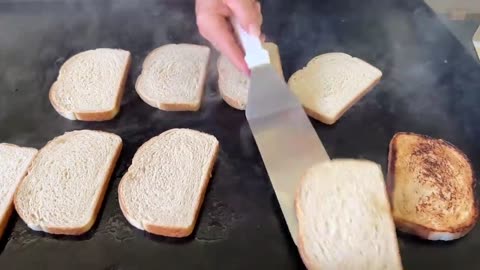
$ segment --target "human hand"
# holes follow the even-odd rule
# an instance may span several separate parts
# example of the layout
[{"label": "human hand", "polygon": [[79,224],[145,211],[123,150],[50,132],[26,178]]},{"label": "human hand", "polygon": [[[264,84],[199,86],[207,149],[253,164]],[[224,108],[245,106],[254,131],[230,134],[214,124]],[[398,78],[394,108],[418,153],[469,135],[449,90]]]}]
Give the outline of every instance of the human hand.
[{"label": "human hand", "polygon": [[235,37],[229,18],[233,16],[237,19],[241,26],[250,34],[258,37],[263,40],[264,37],[261,32],[262,17],[260,3],[255,0],[196,0],[196,21],[201,35],[213,44],[212,45],[228,58],[240,70],[246,74],[249,74],[249,70],[244,58],[244,54]]}]

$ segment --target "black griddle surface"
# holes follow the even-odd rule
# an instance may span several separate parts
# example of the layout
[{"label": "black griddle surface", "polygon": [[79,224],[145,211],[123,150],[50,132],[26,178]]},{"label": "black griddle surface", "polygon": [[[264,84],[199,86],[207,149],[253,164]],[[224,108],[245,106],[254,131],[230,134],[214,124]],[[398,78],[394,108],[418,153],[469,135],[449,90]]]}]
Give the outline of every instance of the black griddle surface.
[{"label": "black griddle surface", "polygon": [[[136,94],[134,84],[146,54],[162,44],[183,42],[206,44],[196,31],[193,1],[143,1],[123,0],[101,1],[1,1],[0,6],[0,141],[40,148],[51,139],[68,131],[79,129],[94,129],[116,133],[123,138],[124,148],[113,175],[100,213],[93,229],[82,237],[52,236],[31,231],[15,214],[0,243],[0,269],[299,269],[303,269],[303,264],[291,239],[243,112],[232,109],[224,103],[217,92],[215,63],[216,55],[212,57],[203,105],[199,112],[163,112],[146,105]],[[269,0],[263,1],[264,29],[270,39],[279,45],[286,78],[318,54],[335,51],[345,52],[365,60],[381,69],[384,73],[381,83],[355,106],[333,127],[312,121],[331,158],[365,158],[378,162],[386,173],[388,142],[396,131],[410,131],[448,140],[467,153],[478,173],[480,158],[480,105],[480,68],[421,0],[309,1]],[[187,239],[171,239],[149,235],[132,227],[123,217],[118,204],[117,187],[135,152],[142,143],[166,130],[180,127],[196,129],[216,135],[221,144],[221,150],[194,233]],[[100,123],[72,122],[58,115],[48,102],[48,91],[64,61],[78,52],[99,47],[123,48],[132,52],[133,62],[120,114],[112,121]],[[431,243],[400,234],[399,241],[405,269],[480,269],[480,227],[476,227],[467,237],[451,243]]]}]

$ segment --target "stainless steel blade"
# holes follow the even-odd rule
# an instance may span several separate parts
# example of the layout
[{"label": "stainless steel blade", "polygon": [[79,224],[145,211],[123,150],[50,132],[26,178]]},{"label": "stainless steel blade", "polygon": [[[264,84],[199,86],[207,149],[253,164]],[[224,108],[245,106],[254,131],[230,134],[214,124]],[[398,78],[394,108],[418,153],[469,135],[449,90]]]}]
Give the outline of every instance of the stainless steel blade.
[{"label": "stainless steel blade", "polygon": [[297,242],[297,222],[294,203],[297,186],[306,170],[315,163],[330,160],[327,153],[302,106],[283,79],[278,74],[271,65],[263,65],[253,69],[252,72],[246,114],[247,119],[263,160],[291,235],[295,243]]}]

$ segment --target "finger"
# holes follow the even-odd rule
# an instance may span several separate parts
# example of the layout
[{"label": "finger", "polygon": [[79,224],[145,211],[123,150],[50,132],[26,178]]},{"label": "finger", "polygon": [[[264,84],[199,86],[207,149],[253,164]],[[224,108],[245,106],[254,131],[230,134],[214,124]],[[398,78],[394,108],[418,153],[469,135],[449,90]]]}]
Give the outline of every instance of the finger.
[{"label": "finger", "polygon": [[256,2],[257,14],[258,12],[259,20],[259,25],[261,26],[263,23],[263,16],[261,10],[261,6],[260,2]]},{"label": "finger", "polygon": [[258,19],[258,24],[260,27],[260,32],[262,31],[261,26],[262,28],[263,21],[262,6],[261,7],[260,2],[255,2],[258,4],[257,7],[257,12],[258,12],[257,16],[259,16]]},{"label": "finger", "polygon": [[224,0],[224,3],[229,7],[233,14],[239,21],[240,25],[248,32],[252,35],[259,37],[261,33],[260,27],[262,22],[262,17],[259,11],[258,6],[254,0]]},{"label": "finger", "polygon": [[256,2],[257,16],[259,16],[258,22],[259,20],[259,25],[261,26],[263,22],[263,16],[261,10],[261,6],[260,2]]},{"label": "finger", "polygon": [[223,15],[224,17],[228,17],[232,15],[231,12],[230,8],[222,2],[217,0],[196,0],[195,10],[197,16],[203,14],[213,14],[215,13]]},{"label": "finger", "polygon": [[249,70],[247,65],[244,59],[244,52],[239,46],[234,36],[233,31],[229,22],[224,18],[220,16],[216,16],[212,15],[198,23],[201,30],[203,36],[211,42],[214,47],[216,48],[224,55],[241,71],[246,74],[249,74]]},{"label": "finger", "polygon": [[225,17],[230,17],[232,15],[232,11],[231,10],[228,6],[224,5],[219,5],[217,9],[216,9],[219,14],[224,16]]}]

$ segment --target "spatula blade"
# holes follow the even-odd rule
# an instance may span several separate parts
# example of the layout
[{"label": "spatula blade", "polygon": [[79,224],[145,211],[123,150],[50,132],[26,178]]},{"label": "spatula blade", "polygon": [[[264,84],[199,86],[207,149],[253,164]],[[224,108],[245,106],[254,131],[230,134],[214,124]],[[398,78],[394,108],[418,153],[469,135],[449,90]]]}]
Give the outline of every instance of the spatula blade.
[{"label": "spatula blade", "polygon": [[297,187],[303,175],[313,164],[329,160],[329,157],[301,104],[290,90],[288,86],[271,65],[262,65],[252,69],[249,93],[246,111],[247,119],[263,160],[286,222],[293,240],[297,243],[297,222],[294,203]]}]

